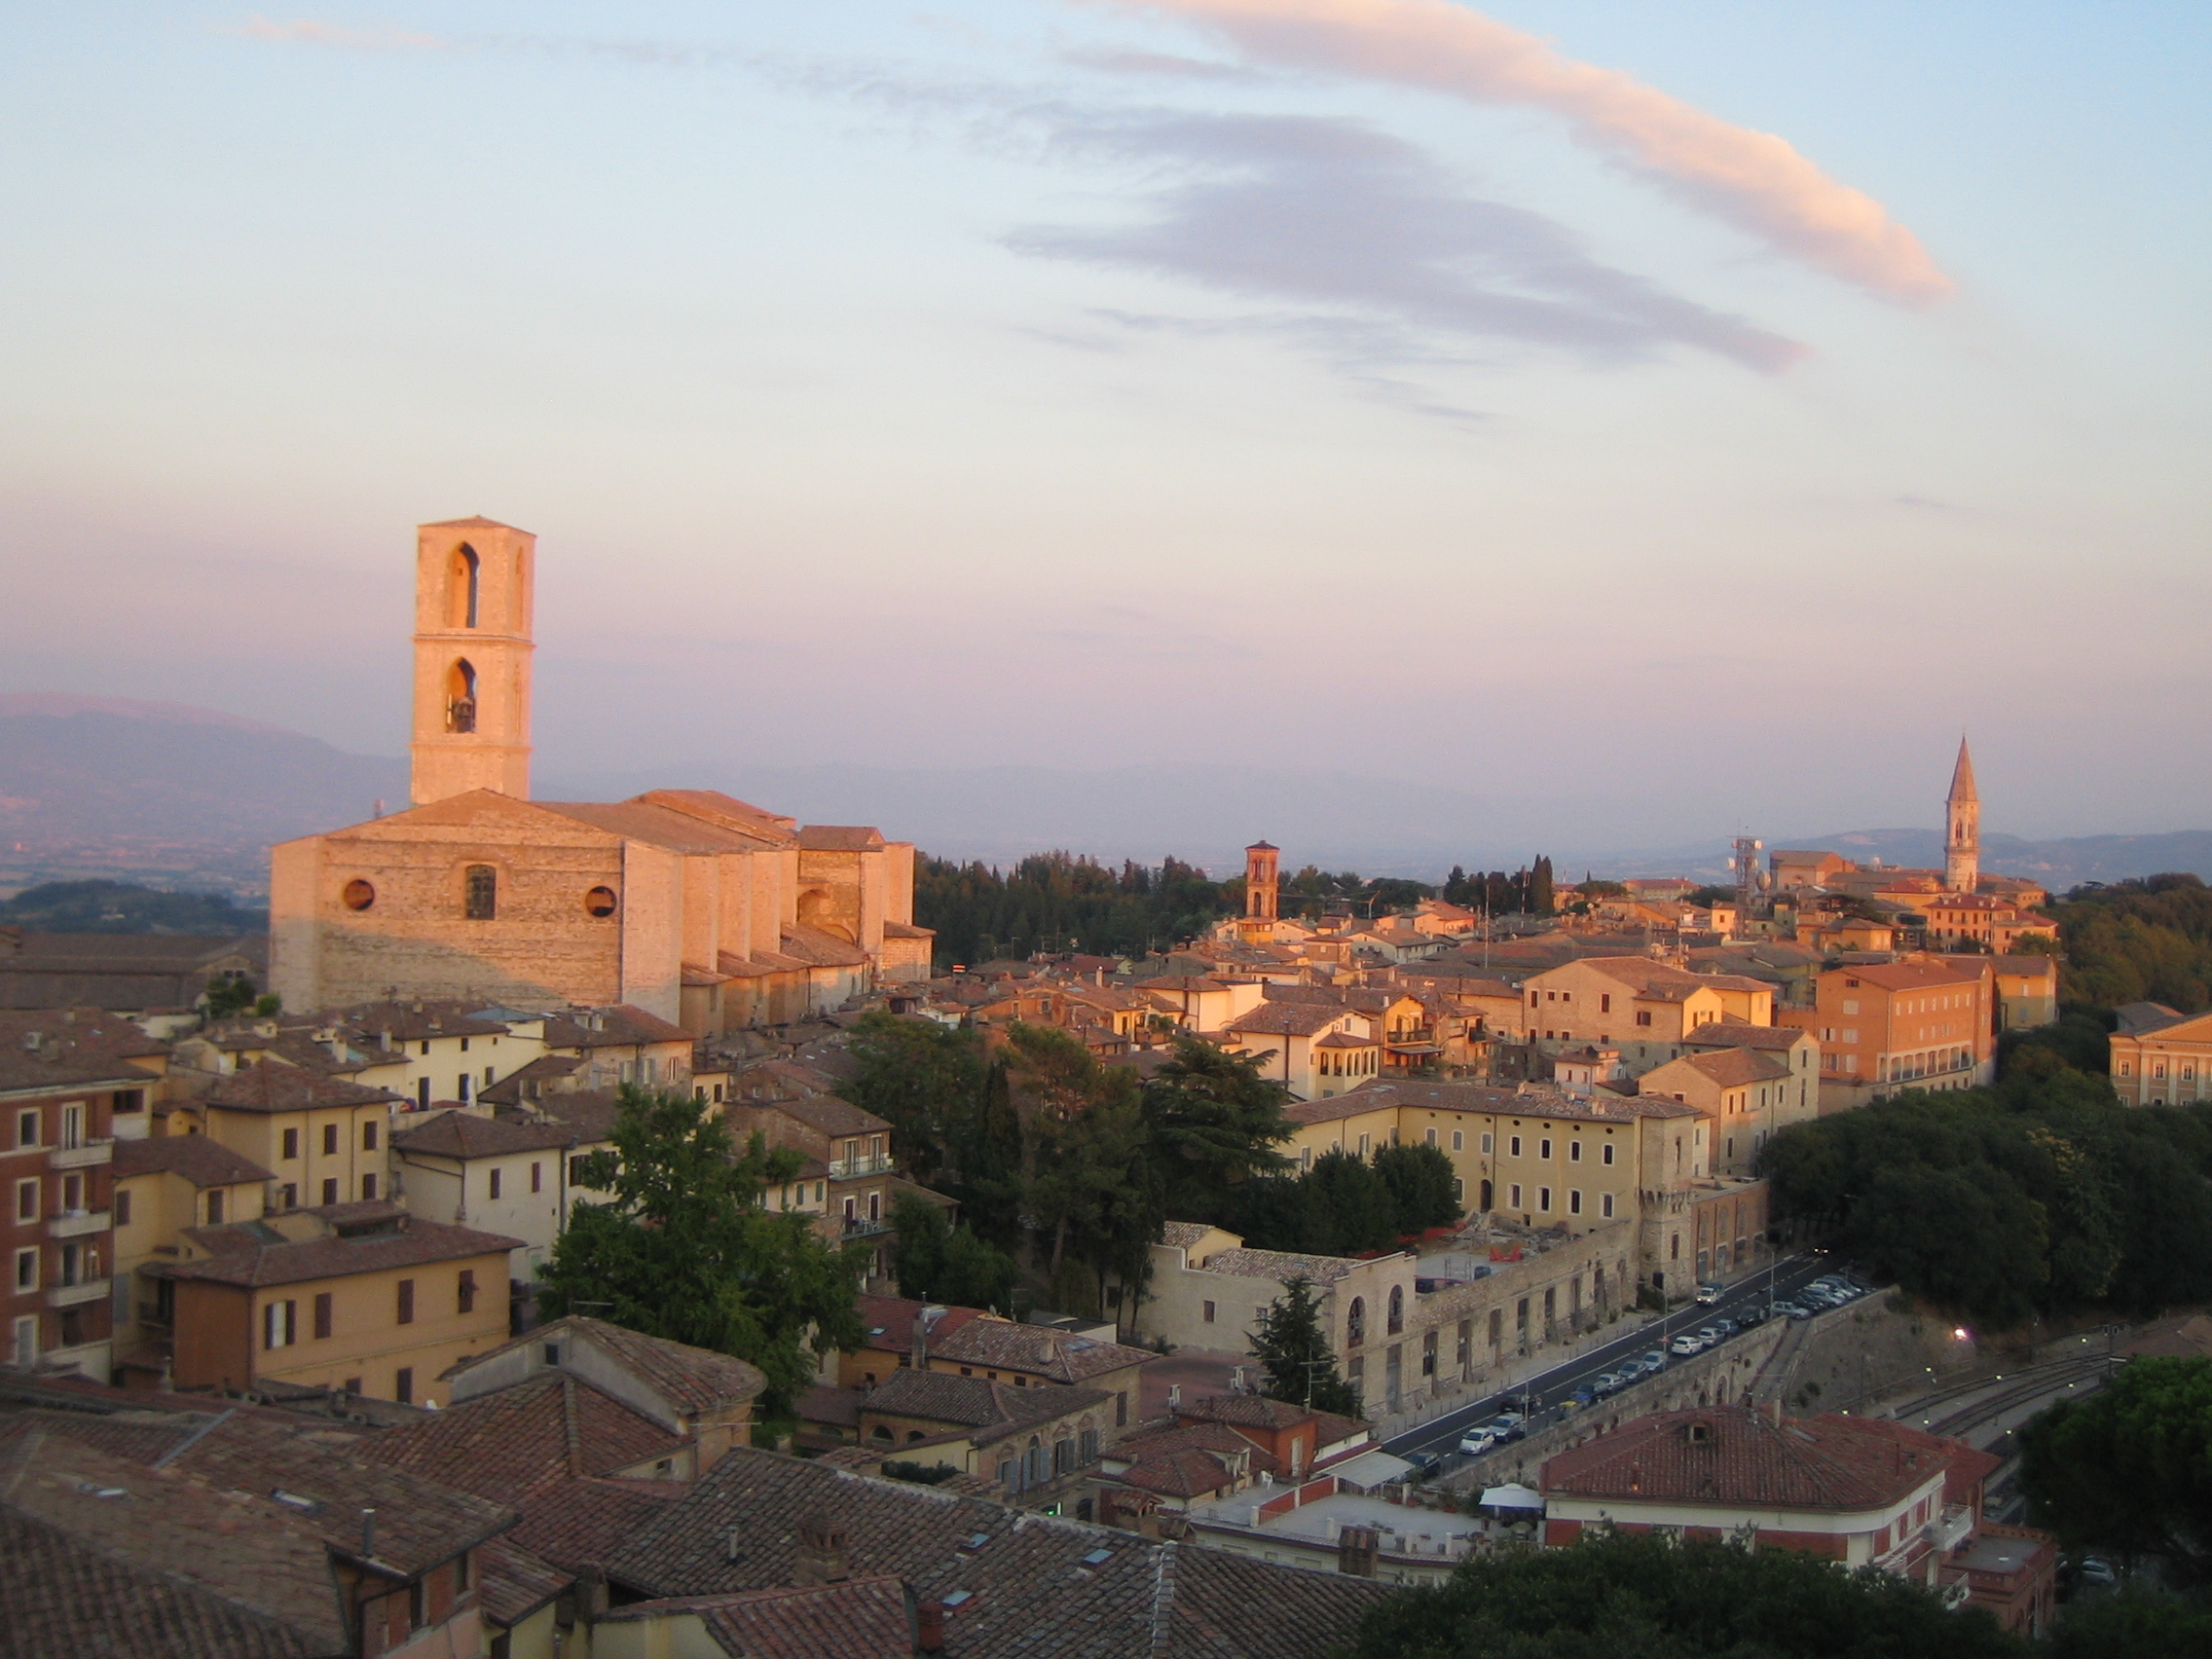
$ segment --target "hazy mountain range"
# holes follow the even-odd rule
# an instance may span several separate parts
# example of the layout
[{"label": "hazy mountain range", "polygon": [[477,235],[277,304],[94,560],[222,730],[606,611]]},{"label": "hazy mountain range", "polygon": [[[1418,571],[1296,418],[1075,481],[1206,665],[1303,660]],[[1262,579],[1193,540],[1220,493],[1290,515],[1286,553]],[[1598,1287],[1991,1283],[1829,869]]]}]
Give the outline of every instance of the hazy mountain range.
[{"label": "hazy mountain range", "polygon": [[[686,775],[540,770],[535,791],[544,799],[618,798],[657,786],[714,787],[810,823],[871,823],[939,856],[1003,863],[1054,847],[1152,864],[1167,853],[1223,872],[1240,866],[1242,846],[1262,835],[1284,848],[1289,863],[1436,879],[1452,866],[1513,868],[1540,850],[1553,854],[1563,880],[1588,869],[1600,874],[1686,873],[1724,880],[1727,838],[1662,846],[1538,844],[1533,830],[1541,804],[1490,799],[1453,789],[1378,778],[1316,788],[1310,776],[1287,771],[1166,764],[1086,771],[1022,766],[914,770],[855,765],[757,766],[706,762]],[[11,887],[69,874],[108,873],[247,894],[261,890],[269,843],[404,806],[408,774],[404,759],[351,755],[308,735],[187,706],[37,693],[0,694],[0,881]],[[1984,864],[2057,887],[2180,869],[2212,874],[2212,831],[2033,841],[1993,833],[1984,838]],[[1932,827],[1768,836],[1768,846],[1829,846],[1863,861],[1923,866],[1940,862],[1940,832]]]}]

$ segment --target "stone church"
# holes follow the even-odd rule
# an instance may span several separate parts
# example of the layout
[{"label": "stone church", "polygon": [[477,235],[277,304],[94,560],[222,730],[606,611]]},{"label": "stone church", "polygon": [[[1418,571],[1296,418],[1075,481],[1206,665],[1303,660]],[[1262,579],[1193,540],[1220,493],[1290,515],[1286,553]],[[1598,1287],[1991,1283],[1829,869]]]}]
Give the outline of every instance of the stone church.
[{"label": "stone church", "polygon": [[272,852],[271,987],[295,1011],[395,998],[462,998],[518,1007],[633,1005],[705,1037],[737,1026],[790,1021],[835,1006],[873,981],[927,977],[934,935],[911,924],[914,847],[862,827],[809,827],[714,791],[657,790],[611,804],[530,799],[532,627],[535,536],[484,518],[419,527],[410,808],[375,821],[276,845]]}]

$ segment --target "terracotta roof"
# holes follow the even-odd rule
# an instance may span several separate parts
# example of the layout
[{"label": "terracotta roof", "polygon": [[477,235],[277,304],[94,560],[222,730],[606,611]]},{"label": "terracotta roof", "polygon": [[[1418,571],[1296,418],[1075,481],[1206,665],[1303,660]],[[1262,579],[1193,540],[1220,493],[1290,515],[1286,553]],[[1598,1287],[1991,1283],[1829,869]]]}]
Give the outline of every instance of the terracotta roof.
[{"label": "terracotta roof", "polygon": [[265,1059],[218,1081],[196,1102],[201,1105],[240,1111],[277,1112],[401,1102],[402,1097],[387,1089],[353,1084],[283,1063]]},{"label": "terracotta roof", "polygon": [[158,1171],[178,1174],[198,1188],[275,1180],[274,1174],[205,1135],[190,1134],[117,1140],[110,1168],[116,1179]]},{"label": "terracotta roof", "polygon": [[0,1048],[20,1048],[28,1032],[40,1032],[42,1051],[51,1050],[67,1056],[97,1056],[102,1060],[157,1057],[169,1051],[170,1043],[148,1036],[133,1021],[93,1007],[29,1009],[16,1008],[0,1010]]},{"label": "terracotta roof", "polygon": [[[771,1112],[806,1124],[833,1138],[887,1133],[893,1128],[888,1122],[837,1096],[828,1093],[764,1100],[739,1098],[729,1104],[749,1111]],[[732,1088],[752,1073],[748,1071],[733,1081]]]},{"label": "terracotta roof", "polygon": [[1693,1029],[1683,1040],[1685,1046],[1697,1047],[1787,1051],[1809,1039],[1809,1033],[1802,1028],[1791,1026],[1764,1026],[1730,1020],[1705,1023]]},{"label": "terracotta roof", "polygon": [[569,1315],[500,1346],[462,1359],[442,1375],[448,1379],[514,1347],[542,1343],[570,1329],[616,1357],[653,1386],[675,1409],[687,1415],[717,1410],[757,1396],[766,1383],[761,1372],[743,1359],[634,1331],[586,1316]]},{"label": "terracotta roof", "polygon": [[588,1476],[606,1476],[674,1453],[688,1443],[596,1388],[565,1374],[549,1374],[466,1400],[408,1424],[385,1430],[364,1443],[361,1456],[478,1495],[525,1508],[541,1489]]},{"label": "terracotta roof", "polygon": [[0,1050],[0,1092],[23,1092],[47,1089],[62,1090],[92,1088],[143,1087],[152,1075],[121,1059],[90,1055],[49,1055],[28,1051],[19,1042]]},{"label": "terracotta roof", "polygon": [[1293,1103],[1283,1109],[1286,1120],[1303,1124],[1346,1119],[1373,1111],[1412,1108],[1500,1116],[1624,1124],[1642,1118],[1695,1116],[1697,1109],[1650,1095],[1631,1100],[1576,1096],[1541,1084],[1522,1088],[1468,1084],[1376,1081],[1328,1099]]},{"label": "terracotta roof", "polygon": [[940,1312],[930,1330],[933,1344],[939,1334],[949,1332],[970,1321],[987,1316],[981,1309],[861,1293],[855,1300],[864,1334],[864,1346],[870,1349],[904,1352],[911,1349],[914,1320],[926,1308],[938,1308]]},{"label": "terracotta roof", "polygon": [[1346,1032],[1333,1032],[1315,1041],[1314,1047],[1337,1050],[1344,1049],[1360,1049],[1380,1047],[1382,1042],[1378,1039]]},{"label": "terracotta roof", "polygon": [[1363,1263],[1356,1259],[1266,1250],[1241,1246],[1218,1250],[1207,1256],[1201,1271],[1286,1282],[1295,1277],[1304,1277],[1318,1285],[1327,1285],[1345,1277]]},{"label": "terracotta roof", "polygon": [[1018,1387],[987,1380],[901,1367],[863,1398],[861,1413],[920,1418],[978,1432],[973,1436],[979,1445],[1038,1422],[1079,1412],[1106,1402],[1111,1396],[1100,1390],[1071,1386]]},{"label": "terracotta roof", "polygon": [[391,1145],[398,1151],[427,1156],[465,1160],[569,1147],[577,1141],[576,1131],[562,1124],[530,1124],[482,1115],[459,1107],[436,1115],[391,1136]]},{"label": "terracotta roof", "polygon": [[458,1001],[410,1000],[360,1005],[342,1012],[341,1024],[363,1037],[387,1037],[396,1043],[463,1036],[506,1036],[509,1028],[504,1022],[484,1016],[479,1006]]},{"label": "terracotta roof", "polygon": [[880,830],[870,827],[806,826],[798,830],[798,841],[802,850],[821,851],[848,851],[861,852],[880,850],[886,844]]},{"label": "terracotta roof", "polygon": [[1224,1022],[1224,1032],[1238,1034],[1272,1034],[1311,1036],[1359,1012],[1337,1005],[1263,1001],[1250,1011]]},{"label": "terracotta roof", "polygon": [[1984,977],[1979,965],[1987,958],[1974,958],[1977,966],[1962,969],[1928,961],[1909,962],[1864,963],[1822,975],[1824,981],[1839,973],[1876,987],[1893,991],[1906,991],[1975,982]]},{"label": "terracotta roof", "polygon": [[1720,1088],[1730,1088],[1788,1079],[1791,1074],[1787,1064],[1748,1049],[1732,1048],[1685,1055],[1674,1063],[1692,1068]]},{"label": "terracotta roof", "polygon": [[[429,1221],[401,1212],[390,1230],[291,1240],[264,1221],[188,1230],[188,1235],[212,1253],[203,1260],[147,1268],[159,1276],[255,1287],[294,1283],[469,1258],[522,1248],[525,1240]],[[332,1206],[325,1210],[295,1212],[330,1216],[353,1206]]]},{"label": "terracotta roof", "polygon": [[646,1595],[694,1597],[788,1587],[797,1578],[798,1529],[818,1514],[832,1514],[844,1532],[855,1576],[899,1576],[924,1601],[961,1597],[947,1612],[947,1651],[971,1659],[1315,1659],[1350,1637],[1357,1620],[1388,1591],[1382,1584],[1259,1562],[1204,1547],[1149,1539],[1091,1525],[1028,1513],[955,1492],[869,1478],[770,1453],[742,1449],[731,1452],[656,1522],[640,1530],[608,1563],[613,1578]]},{"label": "terracotta roof", "polygon": [[803,926],[793,926],[782,931],[780,941],[782,953],[808,967],[865,966],[869,960],[866,952],[855,944],[823,931]]},{"label": "terracotta roof", "polygon": [[1210,1232],[1215,1231],[1211,1225],[1177,1221],[1168,1221],[1162,1224],[1161,1242],[1187,1250],[1197,1244]]},{"label": "terracotta roof", "polygon": [[981,1316],[931,1337],[932,1357],[1047,1377],[1055,1382],[1072,1383],[1159,1358],[1151,1350],[1082,1337],[1072,1337],[1051,1328]]},{"label": "terracotta roof", "polygon": [[1233,1464],[1241,1460],[1247,1478],[1281,1472],[1283,1465],[1272,1455],[1226,1424],[1204,1419],[1133,1432],[1116,1444],[1108,1455],[1118,1461],[1126,1460],[1130,1466],[1113,1479],[1166,1496],[1196,1498],[1221,1490],[1237,1478]]},{"label": "terracotta roof", "polygon": [[898,921],[886,921],[883,925],[884,938],[916,939],[933,939],[937,936],[935,930]]},{"label": "terracotta roof", "polygon": [[548,1015],[544,1020],[542,1040],[548,1049],[585,1049],[679,1042],[688,1046],[694,1041],[691,1034],[682,1028],[633,1005],[614,1005],[606,1008]]},{"label": "terracotta roof", "polygon": [[708,1597],[680,1598],[633,1604],[608,1611],[602,1622],[622,1622],[683,1613],[696,1614],[721,1648],[735,1659],[905,1659],[916,1650],[906,1589],[898,1575],[885,1574],[819,1586],[780,1588]]},{"label": "terracotta roof", "polygon": [[617,803],[537,801],[533,804],[546,812],[559,815],[612,834],[671,852],[704,855],[759,851],[766,837],[758,831],[678,809],[642,797]]},{"label": "terracotta roof", "polygon": [[1179,1416],[1187,1419],[1272,1429],[1290,1428],[1316,1419],[1320,1416],[1309,1408],[1253,1393],[1229,1393],[1208,1396],[1182,1404],[1177,1410]]},{"label": "terracotta roof", "polygon": [[478,1550],[480,1606],[491,1621],[511,1628],[569,1588],[575,1578],[504,1536],[490,1540]]},{"label": "terracotta roof", "polygon": [[534,1085],[539,1092],[575,1073],[585,1064],[579,1056],[562,1054],[543,1054],[491,1085],[484,1086],[476,1096],[480,1103],[498,1106],[525,1104],[536,1097],[531,1091]]},{"label": "terracotta roof", "polygon": [[1662,1413],[1635,1420],[1544,1462],[1541,1480],[1544,1493],[1768,1510],[1855,1512],[1878,1509],[1901,1500],[1959,1456],[1981,1457],[1962,1444],[1874,1419],[1829,1414],[1810,1420],[1786,1419],[1778,1426],[1764,1414],[1733,1407]]},{"label": "terracotta roof", "polygon": [[796,820],[762,809],[721,792],[703,790],[653,790],[633,797],[637,802],[663,807],[692,817],[700,818],[775,846],[789,846],[792,841]]},{"label": "terracotta roof", "polygon": [[567,1128],[582,1146],[607,1142],[621,1113],[618,1089],[610,1088],[551,1092],[534,1098],[517,1108],[503,1108],[498,1113],[502,1122],[527,1124],[539,1118]]}]

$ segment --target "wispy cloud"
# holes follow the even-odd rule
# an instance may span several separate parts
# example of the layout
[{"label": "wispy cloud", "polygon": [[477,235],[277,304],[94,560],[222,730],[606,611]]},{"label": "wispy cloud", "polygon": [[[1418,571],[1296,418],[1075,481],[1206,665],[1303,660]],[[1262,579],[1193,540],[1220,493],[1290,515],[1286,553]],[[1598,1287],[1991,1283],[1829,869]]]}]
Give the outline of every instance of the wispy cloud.
[{"label": "wispy cloud", "polygon": [[439,37],[401,31],[363,31],[309,19],[276,21],[255,15],[235,31],[247,37],[267,42],[298,44],[353,51],[370,52],[424,50],[452,50],[456,43]]},{"label": "wispy cloud", "polygon": [[1090,164],[1121,162],[1173,179],[1152,197],[1157,213],[1135,225],[1029,228],[1008,240],[1020,252],[1140,270],[1297,312],[1266,325],[1295,331],[1345,359],[1402,364],[1447,358],[1435,342],[1516,342],[1618,361],[1684,344],[1763,371],[1778,370],[1804,353],[1799,344],[1686,300],[1590,257],[1567,230],[1541,215],[1467,194],[1425,151],[1349,121],[1312,117],[1170,113],[1125,114],[1059,110],[1049,150]]},{"label": "wispy cloud", "polygon": [[1086,0],[1183,18],[1228,40],[1254,61],[1419,87],[1473,102],[1533,105],[1567,118],[1582,142],[1610,153],[1699,207],[1752,233],[1791,256],[1895,300],[1928,303],[1955,289],[1916,238],[1872,198],[1831,178],[1781,137],[1733,125],[1626,75],[1567,57],[1540,39],[1447,0]]}]

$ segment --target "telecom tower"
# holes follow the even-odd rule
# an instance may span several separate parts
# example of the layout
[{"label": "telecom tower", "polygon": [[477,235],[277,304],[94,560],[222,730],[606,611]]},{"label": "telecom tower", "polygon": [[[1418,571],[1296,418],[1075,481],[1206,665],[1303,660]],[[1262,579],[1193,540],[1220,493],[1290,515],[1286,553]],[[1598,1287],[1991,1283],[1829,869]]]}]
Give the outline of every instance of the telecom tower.
[{"label": "telecom tower", "polygon": [[1734,841],[1730,866],[1736,874],[1739,914],[1748,916],[1751,912],[1754,903],[1763,898],[1769,887],[1769,875],[1762,857],[1763,840],[1740,835]]}]

